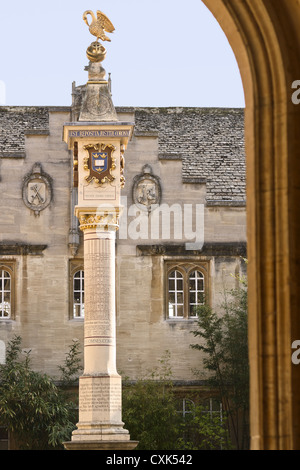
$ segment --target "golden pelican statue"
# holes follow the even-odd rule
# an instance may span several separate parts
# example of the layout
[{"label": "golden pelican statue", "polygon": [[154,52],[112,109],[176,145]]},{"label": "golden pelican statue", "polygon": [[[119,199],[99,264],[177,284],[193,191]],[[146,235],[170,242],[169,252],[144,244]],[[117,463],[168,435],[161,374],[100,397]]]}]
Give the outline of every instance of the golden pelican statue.
[{"label": "golden pelican statue", "polygon": [[[100,11],[97,11],[97,19],[92,11],[88,10],[83,13],[83,19],[88,26],[89,26],[89,30],[91,34],[97,37],[97,42],[100,39],[104,41],[111,41],[110,38],[105,35],[105,31],[112,33],[115,29],[111,21],[107,18],[105,14]],[[87,19],[87,15],[91,15],[92,19],[90,25]]]}]

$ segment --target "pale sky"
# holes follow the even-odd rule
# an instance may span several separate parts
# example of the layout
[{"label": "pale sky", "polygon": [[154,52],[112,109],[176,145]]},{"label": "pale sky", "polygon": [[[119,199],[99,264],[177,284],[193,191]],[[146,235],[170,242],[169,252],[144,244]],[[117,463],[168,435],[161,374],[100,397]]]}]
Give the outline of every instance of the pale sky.
[{"label": "pale sky", "polygon": [[0,0],[0,105],[67,106],[71,105],[71,89],[73,80],[78,86],[87,82],[87,72],[83,70],[88,63],[85,50],[96,38],[90,34],[82,18],[84,10],[103,11],[115,26],[114,34],[108,34],[112,42],[102,42],[108,52],[103,64],[107,74],[111,72],[113,101],[115,106],[163,106],[222,107],[245,107],[244,94],[239,71],[235,57],[223,32],[213,16],[200,0],[90,0],[53,0],[46,2],[39,0],[13,0],[9,2]]}]

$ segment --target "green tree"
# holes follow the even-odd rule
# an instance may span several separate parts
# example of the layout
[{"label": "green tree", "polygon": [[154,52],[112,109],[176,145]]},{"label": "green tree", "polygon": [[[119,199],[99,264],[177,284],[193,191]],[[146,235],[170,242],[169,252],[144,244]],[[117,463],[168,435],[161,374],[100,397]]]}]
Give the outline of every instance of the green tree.
[{"label": "green tree", "polygon": [[172,372],[169,364],[170,354],[167,350],[165,355],[159,362],[159,366],[148,372],[133,384],[124,378],[123,391],[123,419],[131,435],[131,439],[139,441],[137,450],[175,450],[222,449],[229,448],[228,434],[225,423],[226,417],[222,422],[219,416],[208,415],[204,407],[196,406],[191,414],[184,418],[179,411],[179,402],[172,378]]},{"label": "green tree", "polygon": [[179,444],[178,449],[201,450],[228,450],[232,448],[227,426],[227,417],[216,412],[210,413],[204,405],[199,404],[194,407],[193,412],[186,415],[182,422],[181,426],[182,432],[178,442]]},{"label": "green tree", "polygon": [[148,372],[133,384],[126,378],[124,379],[123,390],[123,419],[126,424],[126,428],[130,430],[131,439],[140,441],[136,450],[166,450],[173,449],[179,435],[179,417],[176,408],[176,403],[171,376],[171,370],[169,366],[169,354],[167,351],[165,357],[160,360],[160,366]]},{"label": "green tree", "polygon": [[[61,443],[65,440],[69,440],[71,432],[75,427],[74,423],[76,412],[76,404],[69,397],[65,390],[59,388],[48,375],[31,370],[30,351],[23,355],[21,351],[21,338],[16,335],[8,345],[7,350],[6,363],[0,366],[0,419],[1,425],[6,426],[13,434],[20,448],[30,450],[42,450],[62,448]],[[67,356],[65,364],[61,369],[62,375],[61,381],[66,387],[72,376],[79,367],[77,362],[78,346],[73,344]],[[77,366],[71,370],[75,362]]]},{"label": "green tree", "polygon": [[239,278],[239,287],[223,294],[225,298],[222,307],[223,313],[219,315],[206,304],[198,308],[198,314],[197,329],[192,332],[195,337],[202,339],[200,343],[190,346],[205,353],[203,362],[205,369],[209,371],[210,375],[208,380],[212,387],[218,390],[220,399],[223,403],[228,414],[228,424],[238,449],[248,448],[249,444],[249,373],[248,350],[248,327],[247,304],[247,283],[245,279]]}]

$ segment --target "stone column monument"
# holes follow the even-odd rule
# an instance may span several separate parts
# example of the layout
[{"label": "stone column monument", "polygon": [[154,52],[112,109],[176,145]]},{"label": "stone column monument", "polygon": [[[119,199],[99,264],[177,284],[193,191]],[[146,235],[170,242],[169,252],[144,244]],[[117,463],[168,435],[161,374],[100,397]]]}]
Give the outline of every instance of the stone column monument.
[{"label": "stone column monument", "polygon": [[[105,48],[97,40],[109,40],[104,31],[112,32],[114,28],[109,19],[101,12],[97,10],[97,19],[91,11],[86,11],[83,16],[91,31],[98,38],[86,49],[89,61],[87,82],[78,121],[65,123],[63,137],[69,149],[73,150],[73,171],[74,185],[78,186],[78,204],[75,208],[75,214],[79,220],[80,228],[84,234],[84,272],[85,292],[84,315],[84,373],[79,379],[79,421],[70,441],[64,443],[65,448],[71,450],[129,450],[136,448],[137,442],[132,440],[122,421],[121,390],[121,378],[116,369],[115,279],[115,238],[121,212],[120,201],[121,189],[124,185],[124,152],[133,132],[133,123],[119,121],[112,100],[102,63],[106,54]],[[92,18],[91,24],[86,20],[89,14]]]}]

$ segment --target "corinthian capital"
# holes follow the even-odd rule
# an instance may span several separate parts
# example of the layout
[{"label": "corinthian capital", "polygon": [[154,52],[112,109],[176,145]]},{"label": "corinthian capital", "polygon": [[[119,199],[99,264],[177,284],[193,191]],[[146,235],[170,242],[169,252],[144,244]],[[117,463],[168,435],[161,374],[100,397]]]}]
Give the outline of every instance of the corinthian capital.
[{"label": "corinthian capital", "polygon": [[119,226],[119,211],[112,212],[106,211],[101,212],[97,213],[90,214],[92,213],[80,213],[79,217],[80,229],[83,231],[89,229],[99,229],[107,231],[114,231],[118,230]]}]

